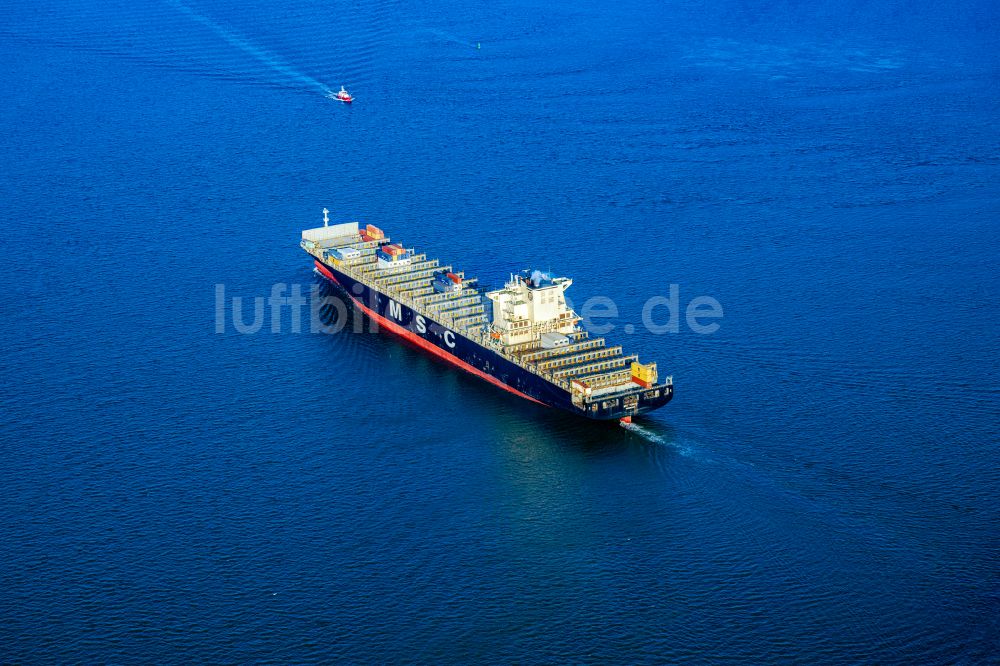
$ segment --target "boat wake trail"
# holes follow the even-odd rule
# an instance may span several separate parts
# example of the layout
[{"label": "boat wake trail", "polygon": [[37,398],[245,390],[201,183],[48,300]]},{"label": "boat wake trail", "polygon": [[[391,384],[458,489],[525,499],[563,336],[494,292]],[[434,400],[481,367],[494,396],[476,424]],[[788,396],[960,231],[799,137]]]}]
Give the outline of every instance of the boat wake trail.
[{"label": "boat wake trail", "polygon": [[204,15],[200,14],[180,0],[167,0],[167,3],[197,22],[210,29],[227,43],[249,55],[271,69],[303,85],[316,89],[326,96],[332,92],[329,87],[316,79],[299,71],[276,56],[258,47],[245,38],[219,25]]},{"label": "boat wake trail", "polygon": [[691,447],[687,446],[675,441],[670,441],[651,430],[633,422],[634,423],[619,422],[619,425],[626,430],[642,438],[651,443],[672,448],[676,450],[685,457],[695,457],[695,454]]}]

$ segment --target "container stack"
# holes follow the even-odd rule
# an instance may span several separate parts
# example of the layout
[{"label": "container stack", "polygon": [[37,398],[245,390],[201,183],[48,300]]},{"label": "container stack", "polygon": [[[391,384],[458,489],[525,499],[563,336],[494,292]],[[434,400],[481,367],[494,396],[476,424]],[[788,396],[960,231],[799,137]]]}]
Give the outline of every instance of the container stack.
[{"label": "container stack", "polygon": [[343,262],[359,257],[362,254],[357,249],[349,247],[342,248],[332,248],[323,252],[326,259],[333,261],[334,265],[339,265]]},{"label": "container stack", "polygon": [[564,346],[568,346],[570,342],[568,336],[555,332],[546,332],[541,334],[541,347],[544,349],[551,349]]},{"label": "container stack", "polygon": [[433,285],[434,291],[438,293],[455,293],[460,291],[462,287],[462,281],[461,277],[453,273],[442,271],[434,273]]},{"label": "container stack", "polygon": [[381,229],[368,223],[365,228],[360,231],[360,234],[363,241],[367,242],[376,241],[384,239],[384,234]]},{"label": "container stack", "polygon": [[378,249],[376,253],[378,268],[385,268],[406,265],[411,263],[412,253],[403,248],[402,246],[394,244],[387,244]]},{"label": "container stack", "polygon": [[657,372],[656,363],[643,364],[636,362],[632,362],[631,365],[632,383],[633,382],[645,388],[649,388],[657,381]]}]

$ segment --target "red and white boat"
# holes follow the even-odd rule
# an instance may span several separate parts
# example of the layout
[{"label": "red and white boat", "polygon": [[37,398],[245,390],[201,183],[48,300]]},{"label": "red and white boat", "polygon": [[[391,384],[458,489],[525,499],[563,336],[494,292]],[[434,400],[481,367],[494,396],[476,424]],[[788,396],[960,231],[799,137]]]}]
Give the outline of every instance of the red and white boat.
[{"label": "red and white boat", "polygon": [[335,94],[334,99],[348,104],[353,102],[353,98],[345,88],[344,86],[341,86],[340,91]]}]

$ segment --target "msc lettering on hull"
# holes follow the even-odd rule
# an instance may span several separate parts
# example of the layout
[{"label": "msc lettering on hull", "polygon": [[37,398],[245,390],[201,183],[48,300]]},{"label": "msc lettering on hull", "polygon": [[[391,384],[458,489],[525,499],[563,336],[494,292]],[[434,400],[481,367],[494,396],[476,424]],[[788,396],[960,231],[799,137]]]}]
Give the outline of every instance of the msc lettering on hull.
[{"label": "msc lettering on hull", "polygon": [[[391,299],[388,305],[389,315],[398,321],[402,322],[403,318],[401,304]],[[445,329],[442,334],[445,343],[449,348],[454,349],[456,345],[455,332]],[[427,329],[426,319],[421,315],[417,315],[414,320],[416,330],[421,334],[427,334]]]}]

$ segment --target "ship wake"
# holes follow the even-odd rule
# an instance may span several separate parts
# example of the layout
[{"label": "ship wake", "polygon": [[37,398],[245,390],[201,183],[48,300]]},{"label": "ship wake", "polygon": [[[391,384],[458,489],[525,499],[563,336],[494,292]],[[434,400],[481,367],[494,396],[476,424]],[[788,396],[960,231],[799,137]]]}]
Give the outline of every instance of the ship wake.
[{"label": "ship wake", "polygon": [[620,421],[619,425],[623,428],[631,433],[640,437],[648,442],[661,446],[673,448],[685,457],[696,457],[695,453],[691,447],[678,442],[669,440],[652,430],[636,423]]},{"label": "ship wake", "polygon": [[279,57],[266,51],[254,44],[247,38],[218,24],[207,17],[197,12],[180,0],[167,0],[170,5],[196,22],[204,26],[213,32],[226,43],[248,55],[277,74],[308,88],[316,89],[326,96],[333,94],[328,86],[314,78],[303,73]]}]

